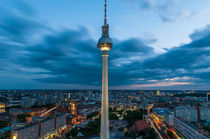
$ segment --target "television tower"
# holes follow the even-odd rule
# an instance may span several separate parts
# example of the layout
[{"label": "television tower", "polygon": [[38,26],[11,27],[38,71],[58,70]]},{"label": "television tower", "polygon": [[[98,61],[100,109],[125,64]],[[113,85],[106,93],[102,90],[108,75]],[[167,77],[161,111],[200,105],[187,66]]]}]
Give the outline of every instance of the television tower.
[{"label": "television tower", "polygon": [[111,38],[109,36],[109,26],[107,23],[107,0],[105,0],[105,11],[104,24],[102,27],[102,36],[99,40],[97,46],[102,52],[103,61],[102,86],[102,90],[101,107],[101,124],[100,135],[100,139],[109,139],[109,109],[108,92],[108,52],[112,47],[113,43]]}]

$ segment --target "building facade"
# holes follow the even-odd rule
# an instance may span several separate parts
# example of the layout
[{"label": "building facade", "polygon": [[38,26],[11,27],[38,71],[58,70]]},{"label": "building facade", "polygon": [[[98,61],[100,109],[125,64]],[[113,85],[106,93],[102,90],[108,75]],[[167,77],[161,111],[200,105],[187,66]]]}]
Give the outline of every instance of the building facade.
[{"label": "building facade", "polygon": [[174,127],[179,131],[188,139],[208,139],[208,137],[199,133],[198,131],[183,121],[175,117],[174,118]]}]

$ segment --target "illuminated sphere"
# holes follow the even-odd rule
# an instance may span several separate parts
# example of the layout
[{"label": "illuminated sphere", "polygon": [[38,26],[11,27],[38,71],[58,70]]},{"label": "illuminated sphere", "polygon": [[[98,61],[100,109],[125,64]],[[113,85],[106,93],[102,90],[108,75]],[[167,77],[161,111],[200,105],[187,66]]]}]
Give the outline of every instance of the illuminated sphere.
[{"label": "illuminated sphere", "polygon": [[97,46],[101,51],[109,51],[112,47],[113,43],[111,38],[107,36],[104,37],[103,35],[99,40]]}]

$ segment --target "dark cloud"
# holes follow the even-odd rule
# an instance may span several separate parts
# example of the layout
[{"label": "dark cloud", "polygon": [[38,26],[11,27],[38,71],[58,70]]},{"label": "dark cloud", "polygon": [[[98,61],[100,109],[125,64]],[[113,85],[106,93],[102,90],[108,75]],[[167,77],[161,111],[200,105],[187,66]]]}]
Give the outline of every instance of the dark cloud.
[{"label": "dark cloud", "polygon": [[[67,31],[54,33],[50,35],[45,36],[40,44],[29,46],[26,50],[27,54],[17,59],[17,63],[19,63],[30,68],[30,67],[44,69],[49,73],[52,78],[47,78],[35,79],[35,80],[44,82],[53,83],[79,84],[98,85],[100,84],[101,74],[101,63],[102,59],[100,50],[98,50],[96,46],[96,42],[85,37],[88,36],[86,28],[80,28],[77,30],[69,30]],[[153,49],[145,44],[139,40],[135,39],[128,40],[116,43],[117,44],[113,50],[110,54],[110,62],[111,68],[110,74],[116,71],[114,78],[118,78],[124,67],[120,66],[119,68],[114,61],[117,60],[121,61],[121,58],[135,57],[136,55],[145,56],[152,53]],[[129,65],[125,72],[124,76],[121,75],[123,80],[129,76]],[[120,72],[115,69],[122,68]]]},{"label": "dark cloud", "polygon": [[[122,42],[121,42],[118,44],[117,45],[119,45],[120,49],[123,53],[132,52],[138,52],[142,54],[143,55],[150,53],[154,50],[153,49],[152,47],[149,47],[145,44],[146,43],[138,39],[128,39],[130,40],[126,40]],[[119,46],[115,46],[117,47]]]},{"label": "dark cloud", "polygon": [[2,9],[0,12],[0,13],[4,13],[4,15],[10,14],[12,13],[17,15],[26,16],[32,16],[36,15],[36,12],[34,10],[29,4],[22,0],[2,0],[0,4],[0,8]]},{"label": "dark cloud", "polygon": [[11,5],[13,5],[16,9],[17,10],[22,14],[29,16],[33,16],[37,14],[36,13],[32,7],[27,3],[23,1],[17,0],[12,0],[10,1]]},{"label": "dark cloud", "polygon": [[[1,68],[0,74],[8,75],[11,73],[16,76],[26,77],[40,83],[59,84],[63,85],[67,84],[85,86],[100,86],[101,82],[102,60],[101,52],[96,46],[97,42],[91,39],[87,29],[83,27],[79,27],[74,30],[65,28],[58,31],[53,28],[49,27],[26,16],[9,14],[6,16],[1,16],[0,27],[0,70]],[[149,41],[135,38],[131,38],[123,41],[115,40],[114,38],[114,46],[110,52],[109,61],[109,84],[113,87],[126,87],[130,86],[139,87],[145,86],[150,87],[161,86],[174,86],[181,85],[190,87],[191,82],[193,86],[198,86],[202,85],[206,87],[210,80],[210,37],[208,27],[207,27],[202,30],[196,31],[191,35],[192,41],[191,43],[183,45],[173,48],[162,54],[157,55],[154,50],[150,45]],[[30,42],[37,33],[41,39]],[[149,4],[146,8],[150,8]]]},{"label": "dark cloud", "polygon": [[15,0],[7,1],[5,0],[4,2],[0,3],[0,9],[1,7],[0,16],[0,38],[1,42],[21,44],[25,44],[33,40],[33,39],[36,35],[41,33],[44,31],[48,31],[48,27],[39,21],[35,20],[36,19],[34,10],[28,4],[23,1]]},{"label": "dark cloud", "polygon": [[210,60],[209,62],[210,56],[210,35],[203,35],[200,39],[194,40],[190,43],[179,47],[174,48],[170,50],[164,54],[153,58],[148,59],[144,61],[143,66],[144,68],[157,69],[162,69],[165,71],[169,71],[163,79],[166,78],[171,78],[183,76],[188,76],[192,78],[200,79],[199,82],[203,79],[208,82],[209,82],[210,79],[208,75],[204,76],[202,76],[209,73],[205,72],[207,73],[201,72],[199,72],[199,69],[207,70],[207,72],[210,65]]},{"label": "dark cloud", "polygon": [[197,30],[193,33],[190,35],[190,38],[193,40],[197,40],[201,39],[205,36],[209,35],[210,33],[210,25],[207,25],[205,28]]},{"label": "dark cloud", "polygon": [[4,37],[6,40],[10,41],[14,41],[16,43],[26,43],[26,41],[32,37],[33,33],[38,32],[44,28],[44,25],[42,25],[32,20],[26,18],[14,16],[11,15],[6,17],[1,18],[2,21],[0,23],[0,37]]}]

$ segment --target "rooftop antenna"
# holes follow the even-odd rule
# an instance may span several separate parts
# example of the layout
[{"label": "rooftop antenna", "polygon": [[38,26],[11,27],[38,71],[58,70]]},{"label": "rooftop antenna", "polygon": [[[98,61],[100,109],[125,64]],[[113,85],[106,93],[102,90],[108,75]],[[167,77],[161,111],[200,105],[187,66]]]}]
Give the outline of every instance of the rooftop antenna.
[{"label": "rooftop antenna", "polygon": [[104,23],[106,26],[107,22],[107,0],[105,0],[105,12]]}]

